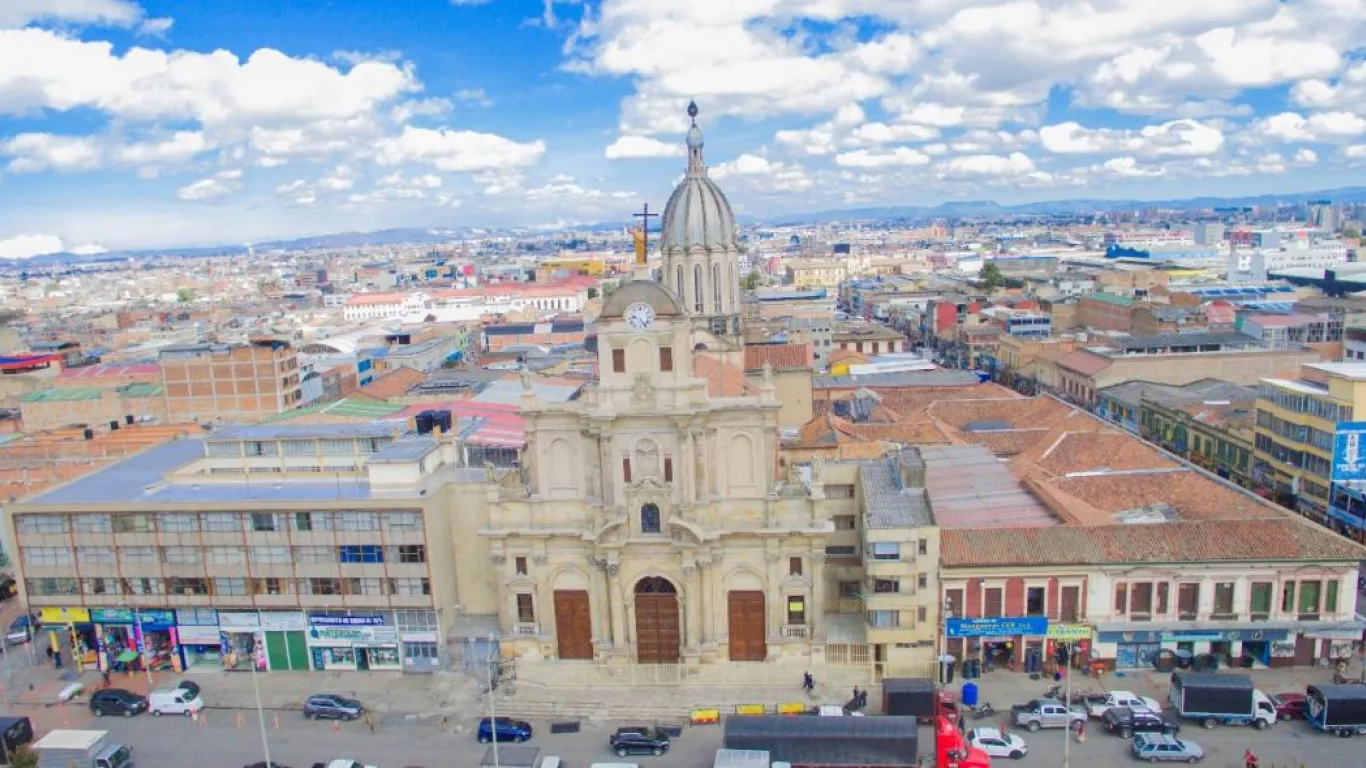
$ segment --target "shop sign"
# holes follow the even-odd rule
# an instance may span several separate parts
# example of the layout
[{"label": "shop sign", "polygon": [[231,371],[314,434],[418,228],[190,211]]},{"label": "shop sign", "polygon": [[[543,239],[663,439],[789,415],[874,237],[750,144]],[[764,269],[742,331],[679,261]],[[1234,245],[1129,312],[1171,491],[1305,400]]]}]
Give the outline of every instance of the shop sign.
[{"label": "shop sign", "polygon": [[404,642],[421,643],[434,643],[438,642],[438,635],[434,632],[402,632],[401,637]]},{"label": "shop sign", "polygon": [[355,646],[396,645],[398,640],[397,631],[392,628],[369,626],[315,626],[309,629],[309,643],[315,645],[346,647]]},{"label": "shop sign", "polygon": [[176,624],[180,626],[208,626],[217,627],[219,623],[218,612],[211,608],[189,608],[175,610]]},{"label": "shop sign", "polygon": [[1304,636],[1314,639],[1343,640],[1358,641],[1362,640],[1363,632],[1361,628],[1352,628],[1348,629],[1326,629],[1304,632]]},{"label": "shop sign", "polygon": [[131,609],[117,608],[96,608],[90,610],[91,621],[100,624],[130,624],[134,623],[133,611]]},{"label": "shop sign", "polygon": [[336,616],[314,615],[308,617],[308,622],[312,625],[319,627],[328,626],[341,627],[385,626],[384,616],[380,615],[358,616]]},{"label": "shop sign", "polygon": [[953,638],[1005,636],[1045,636],[1048,631],[1048,621],[1046,617],[998,617],[994,618],[951,618],[946,621],[946,636]]},{"label": "shop sign", "polygon": [[135,617],[140,625],[145,627],[152,626],[168,628],[176,624],[174,611],[162,609],[140,609],[135,612]]},{"label": "shop sign", "polygon": [[305,613],[300,612],[260,612],[260,627],[266,631],[302,631],[306,629],[307,625]]},{"label": "shop sign", "polygon": [[1233,630],[1173,630],[1161,632],[1162,641],[1186,642],[1195,641],[1228,642],[1268,642],[1285,640],[1288,636],[1288,630],[1237,629]]},{"label": "shop sign", "polygon": [[43,607],[40,612],[40,624],[65,624],[90,623],[90,613],[86,608],[63,607]]},{"label": "shop sign", "polygon": [[1272,658],[1291,658],[1295,656],[1296,646],[1296,642],[1272,642],[1270,649]]},{"label": "shop sign", "polygon": [[207,645],[218,646],[221,641],[219,630],[216,626],[177,626],[177,635],[181,645]]},{"label": "shop sign", "polygon": [[1069,641],[1089,640],[1093,630],[1089,625],[1052,623],[1048,626],[1047,635],[1049,639]]},{"label": "shop sign", "polygon": [[260,629],[260,615],[255,612],[220,612],[218,615],[220,628],[227,629],[249,631],[255,631]]}]

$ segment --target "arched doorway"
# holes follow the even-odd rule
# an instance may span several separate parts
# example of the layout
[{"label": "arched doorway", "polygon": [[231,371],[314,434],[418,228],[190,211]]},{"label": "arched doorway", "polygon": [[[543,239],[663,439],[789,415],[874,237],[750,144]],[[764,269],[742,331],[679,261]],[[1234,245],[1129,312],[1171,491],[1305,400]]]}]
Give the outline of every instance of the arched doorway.
[{"label": "arched doorway", "polygon": [[674,663],[680,659],[680,615],[676,590],[671,582],[661,577],[646,577],[637,582],[635,588],[635,619],[637,659],[641,663]]}]

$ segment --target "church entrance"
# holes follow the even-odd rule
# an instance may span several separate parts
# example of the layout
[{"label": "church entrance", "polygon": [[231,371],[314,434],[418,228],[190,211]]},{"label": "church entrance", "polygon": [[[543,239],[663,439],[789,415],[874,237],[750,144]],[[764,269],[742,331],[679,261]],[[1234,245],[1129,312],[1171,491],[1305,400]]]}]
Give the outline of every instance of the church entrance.
[{"label": "church entrance", "polygon": [[656,664],[677,662],[680,657],[680,617],[677,595],[673,584],[666,579],[658,577],[649,577],[640,580],[635,587],[635,620],[637,655],[638,662]]},{"label": "church entrance", "polygon": [[765,661],[767,652],[765,630],[765,600],[764,593],[760,591],[730,591],[728,595],[728,613],[729,657],[731,661]]},{"label": "church entrance", "polygon": [[554,595],[554,604],[559,658],[563,660],[570,659],[593,659],[589,594],[585,590],[555,590]]}]

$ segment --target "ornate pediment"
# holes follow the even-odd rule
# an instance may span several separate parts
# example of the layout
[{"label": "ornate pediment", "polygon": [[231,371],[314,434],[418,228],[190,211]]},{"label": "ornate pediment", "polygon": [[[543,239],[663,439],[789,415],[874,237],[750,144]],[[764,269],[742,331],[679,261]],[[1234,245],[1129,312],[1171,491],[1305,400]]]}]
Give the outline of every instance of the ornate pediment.
[{"label": "ornate pediment", "polygon": [[638,478],[626,486],[628,492],[661,493],[667,493],[671,488],[672,484],[664,481],[652,475],[648,475]]}]

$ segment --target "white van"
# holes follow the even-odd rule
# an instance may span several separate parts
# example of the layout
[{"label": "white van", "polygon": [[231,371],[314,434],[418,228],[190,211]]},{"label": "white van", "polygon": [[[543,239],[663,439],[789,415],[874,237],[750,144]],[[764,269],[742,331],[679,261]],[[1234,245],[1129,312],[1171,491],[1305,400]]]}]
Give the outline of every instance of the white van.
[{"label": "white van", "polygon": [[639,764],[633,763],[593,763],[589,768],[640,768]]},{"label": "white van", "polygon": [[196,716],[204,707],[204,703],[200,697],[180,688],[165,688],[151,692],[148,697],[148,709],[152,715],[159,716],[166,714],[176,714],[192,717]]},{"label": "white van", "polygon": [[539,768],[565,768],[565,765],[561,758],[557,756],[547,756],[542,758]]}]

